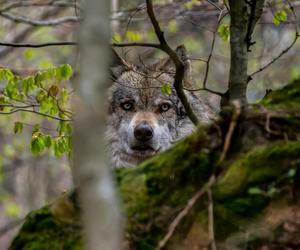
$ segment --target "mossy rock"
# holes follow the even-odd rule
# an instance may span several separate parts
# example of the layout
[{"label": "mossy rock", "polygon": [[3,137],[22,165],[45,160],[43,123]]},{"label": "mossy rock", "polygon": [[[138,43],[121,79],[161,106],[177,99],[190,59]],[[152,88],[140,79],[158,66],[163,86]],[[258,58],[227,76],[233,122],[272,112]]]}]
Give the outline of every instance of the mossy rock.
[{"label": "mossy rock", "polygon": [[[171,222],[188,201],[207,181],[214,170],[218,178],[212,189],[214,204],[214,214],[217,242],[220,249],[226,249],[225,242],[240,233],[241,228],[246,230],[263,221],[264,215],[273,203],[281,200],[283,193],[296,187],[295,177],[300,170],[300,143],[297,138],[299,131],[300,117],[292,115],[297,111],[296,107],[300,104],[300,87],[299,80],[281,89],[270,93],[262,102],[266,109],[276,111],[285,109],[285,113],[291,116],[291,120],[283,119],[279,123],[285,129],[289,129],[289,134],[294,133],[293,140],[284,140],[281,136],[273,137],[266,132],[261,124],[261,120],[256,124],[254,108],[245,112],[252,112],[251,121],[241,120],[239,126],[244,126],[255,122],[255,129],[261,129],[260,134],[266,137],[264,143],[258,146],[254,144],[245,150],[242,144],[237,143],[238,139],[232,138],[232,146],[235,150],[234,154],[228,153],[227,160],[220,164],[218,160],[223,149],[223,145],[215,141],[223,142],[226,133],[222,134],[228,127],[230,120],[220,120],[211,126],[201,127],[192,135],[184,139],[169,150],[148,160],[137,167],[117,170],[116,174],[117,186],[121,194],[123,209],[127,216],[126,240],[130,249],[146,250],[155,248],[166,233]],[[81,249],[82,243],[80,235],[81,230],[77,214],[70,218],[63,213],[59,212],[51,206],[47,206],[28,215],[21,230],[13,242],[10,249]],[[169,243],[169,249],[194,249],[192,247],[207,246],[208,242],[207,231],[207,198],[203,197],[193,208],[182,222]],[[235,136],[252,138],[243,130],[238,127]],[[196,237],[194,232],[201,232],[201,237]]]}]

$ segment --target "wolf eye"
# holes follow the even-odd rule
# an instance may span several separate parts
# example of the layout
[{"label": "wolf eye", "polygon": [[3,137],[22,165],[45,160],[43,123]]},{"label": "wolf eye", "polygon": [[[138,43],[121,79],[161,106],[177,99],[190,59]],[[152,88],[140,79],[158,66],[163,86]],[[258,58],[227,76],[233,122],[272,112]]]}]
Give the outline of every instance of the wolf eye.
[{"label": "wolf eye", "polygon": [[170,104],[165,103],[160,106],[160,110],[161,112],[165,112],[169,110],[171,106],[170,105]]},{"label": "wolf eye", "polygon": [[133,104],[130,102],[125,102],[121,104],[121,106],[124,110],[128,111],[133,109]]}]

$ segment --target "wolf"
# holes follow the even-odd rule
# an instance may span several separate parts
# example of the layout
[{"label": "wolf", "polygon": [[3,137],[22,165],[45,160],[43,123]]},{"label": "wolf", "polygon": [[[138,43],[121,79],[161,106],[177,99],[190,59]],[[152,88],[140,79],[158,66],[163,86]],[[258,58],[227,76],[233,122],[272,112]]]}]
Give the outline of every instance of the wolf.
[{"label": "wolf", "polygon": [[[179,99],[173,86],[175,72],[175,68],[170,58],[162,59],[157,63],[150,65],[135,65],[128,62],[122,58],[113,50],[113,58],[111,68],[112,84],[109,90],[109,103],[106,135],[109,146],[112,162],[115,168],[134,166],[156,154],[169,148],[176,142],[194,130],[194,125],[187,116],[183,106]],[[209,123],[215,116],[215,112],[210,104],[204,100],[200,100],[193,92],[184,91],[193,109],[202,123]],[[185,70],[183,83],[185,87],[191,87],[191,64],[184,46],[179,46],[176,50],[176,52],[183,62]],[[162,91],[162,86],[167,87],[167,91]]]}]

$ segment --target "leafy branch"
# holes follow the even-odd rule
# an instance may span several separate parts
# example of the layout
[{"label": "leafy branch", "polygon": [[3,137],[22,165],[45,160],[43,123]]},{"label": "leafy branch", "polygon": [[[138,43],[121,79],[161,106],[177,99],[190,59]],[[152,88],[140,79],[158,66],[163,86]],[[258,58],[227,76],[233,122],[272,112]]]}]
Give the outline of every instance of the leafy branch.
[{"label": "leafy branch", "polygon": [[[72,112],[68,110],[70,92],[64,87],[60,85],[60,82],[69,80],[72,74],[72,66],[64,64],[57,67],[42,71],[36,72],[35,74],[24,77],[20,77],[7,68],[0,68],[0,82],[4,84],[0,96],[0,115],[10,115],[18,113],[31,113],[42,117],[48,120],[58,121],[56,134],[45,134],[41,132],[39,122],[33,126],[31,144],[31,150],[34,155],[40,154],[46,149],[52,149],[57,157],[59,157],[66,153],[71,154],[71,142],[72,128],[71,124],[72,118]],[[16,134],[22,132],[24,122],[16,121],[13,129]]]}]

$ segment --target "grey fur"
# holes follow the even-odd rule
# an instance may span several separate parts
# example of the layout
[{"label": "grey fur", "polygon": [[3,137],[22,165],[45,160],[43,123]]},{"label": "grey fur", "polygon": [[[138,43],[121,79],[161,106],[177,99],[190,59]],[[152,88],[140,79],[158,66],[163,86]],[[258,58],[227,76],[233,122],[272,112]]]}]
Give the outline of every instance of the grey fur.
[{"label": "grey fur", "polygon": [[[168,84],[171,88],[174,75],[174,69],[169,59],[163,60],[156,64],[148,67],[140,67],[129,64],[115,54],[111,72],[112,70],[113,84],[109,91],[109,99],[110,105],[109,110],[107,131],[106,135],[113,164],[115,168],[133,166],[154,155],[167,149],[176,142],[193,131],[194,126],[185,114],[184,110],[173,88],[172,92],[169,96],[162,93],[161,88],[162,84]],[[207,102],[199,99],[195,94],[186,91],[187,97],[202,123],[207,123],[215,117],[215,112]],[[134,134],[135,127],[142,122],[146,122],[153,130],[153,137],[148,141],[141,141],[137,140]],[[185,84],[190,85],[190,63],[186,58],[185,50],[180,50],[179,55],[184,57],[186,65]],[[126,108],[132,106],[131,110],[124,110],[124,104]],[[169,109],[163,112],[162,107],[166,109],[167,105]]]}]

